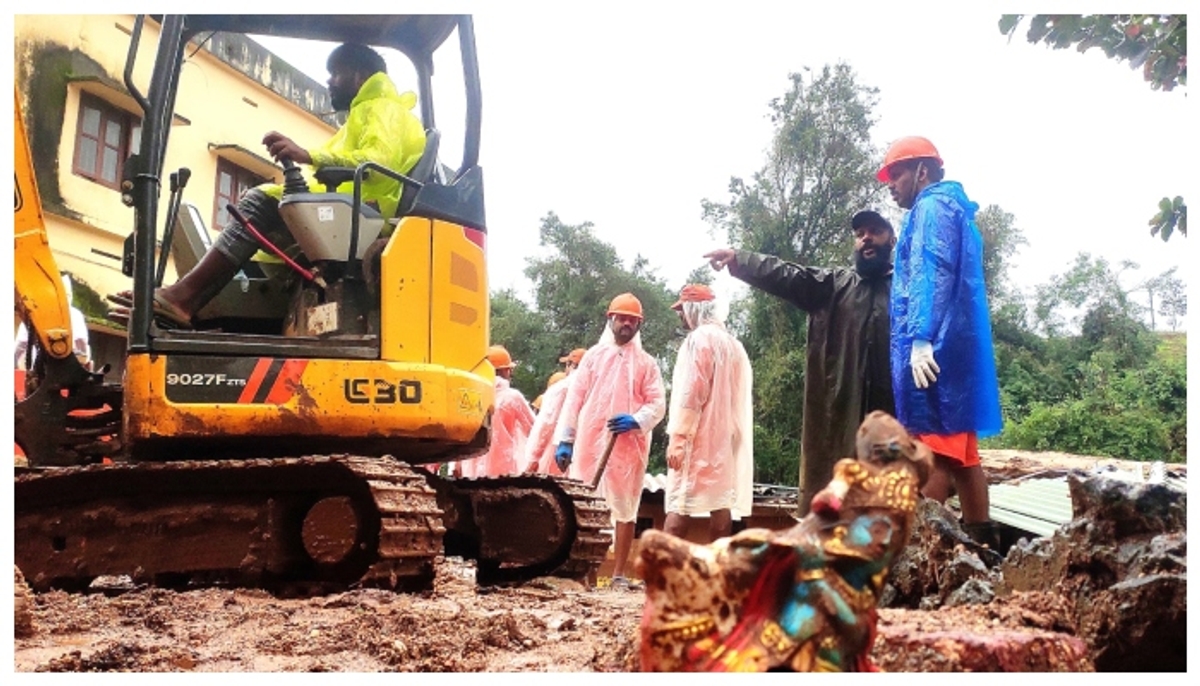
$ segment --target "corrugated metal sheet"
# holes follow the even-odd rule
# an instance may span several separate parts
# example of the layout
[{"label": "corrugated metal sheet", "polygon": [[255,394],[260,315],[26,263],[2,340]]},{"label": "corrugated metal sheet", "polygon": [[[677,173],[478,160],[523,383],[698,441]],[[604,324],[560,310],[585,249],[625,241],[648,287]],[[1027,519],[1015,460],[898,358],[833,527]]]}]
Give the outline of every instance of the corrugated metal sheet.
[{"label": "corrugated metal sheet", "polygon": [[1066,477],[1043,479],[1030,479],[1012,483],[997,484],[989,487],[990,515],[992,520],[1041,536],[1049,536],[1061,526],[1071,521],[1073,517],[1072,504]]}]

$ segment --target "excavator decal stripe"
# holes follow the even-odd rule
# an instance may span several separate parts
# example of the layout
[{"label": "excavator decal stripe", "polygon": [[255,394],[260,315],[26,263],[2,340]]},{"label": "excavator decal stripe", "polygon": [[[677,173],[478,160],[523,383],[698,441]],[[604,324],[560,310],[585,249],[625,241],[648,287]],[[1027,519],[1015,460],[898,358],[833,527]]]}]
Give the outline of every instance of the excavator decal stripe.
[{"label": "excavator decal stripe", "polygon": [[256,364],[238,400],[238,403],[252,403],[273,360],[269,358],[261,358]]},{"label": "excavator decal stripe", "polygon": [[285,360],[278,376],[266,398],[267,404],[283,404],[294,396],[299,385],[299,381],[308,361],[301,359]]},{"label": "excavator decal stripe", "polygon": [[254,395],[253,403],[258,404],[262,404],[267,402],[267,397],[276,381],[283,366],[285,361],[280,359],[273,359],[258,389]]}]

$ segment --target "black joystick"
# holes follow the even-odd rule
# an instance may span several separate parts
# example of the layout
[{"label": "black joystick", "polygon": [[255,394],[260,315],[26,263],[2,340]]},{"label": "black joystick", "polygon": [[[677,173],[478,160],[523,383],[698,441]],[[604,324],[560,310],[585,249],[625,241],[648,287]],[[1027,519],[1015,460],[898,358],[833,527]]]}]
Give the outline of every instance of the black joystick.
[{"label": "black joystick", "polygon": [[285,158],[281,161],[284,171],[284,181],[283,194],[285,195],[310,192],[307,182],[304,179],[301,169],[293,163],[290,159]]}]

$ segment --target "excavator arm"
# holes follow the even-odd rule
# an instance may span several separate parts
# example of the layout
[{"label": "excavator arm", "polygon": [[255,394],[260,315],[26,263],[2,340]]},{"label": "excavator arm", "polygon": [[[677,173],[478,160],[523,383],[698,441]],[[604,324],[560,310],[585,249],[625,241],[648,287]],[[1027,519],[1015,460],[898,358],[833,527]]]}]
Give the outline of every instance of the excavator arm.
[{"label": "excavator arm", "polygon": [[70,315],[70,307],[57,265],[51,252],[46,231],[19,100],[19,93],[14,94],[15,171],[14,199],[15,209],[14,227],[15,241],[14,268],[15,301],[18,311],[31,333],[31,341],[36,335],[38,347],[55,360],[68,358],[72,352],[72,337]]},{"label": "excavator arm", "polygon": [[15,170],[14,201],[14,276],[16,309],[28,328],[30,340],[40,350],[33,374],[35,387],[26,398],[16,405],[14,427],[16,441],[25,453],[31,467],[80,465],[98,461],[119,451],[121,443],[118,437],[121,421],[122,392],[118,385],[103,383],[103,374],[93,374],[82,365],[74,354],[69,301],[60,273],[50,248],[21,110],[19,93],[14,92]]}]

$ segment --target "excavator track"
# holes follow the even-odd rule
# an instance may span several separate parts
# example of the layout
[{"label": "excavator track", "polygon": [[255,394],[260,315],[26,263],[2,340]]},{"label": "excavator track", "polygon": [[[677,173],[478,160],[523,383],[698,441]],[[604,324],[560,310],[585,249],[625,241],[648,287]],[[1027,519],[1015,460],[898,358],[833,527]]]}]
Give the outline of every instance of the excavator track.
[{"label": "excavator track", "polygon": [[322,592],[364,586],[416,591],[432,586],[435,560],[442,555],[443,525],[436,497],[423,475],[392,459],[342,455],[271,459],[123,463],[20,471],[15,480],[15,562],[35,590],[83,590],[100,575],[128,575],[136,582],[162,586],[215,585],[250,586],[297,592]]},{"label": "excavator track", "polygon": [[476,582],[482,584],[495,584],[525,581],[541,576],[556,576],[590,582],[606,556],[612,537],[605,531],[610,525],[610,510],[593,489],[576,480],[538,475],[516,475],[471,479],[447,479],[429,476],[443,510],[446,529],[446,553],[477,560]]}]

